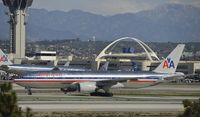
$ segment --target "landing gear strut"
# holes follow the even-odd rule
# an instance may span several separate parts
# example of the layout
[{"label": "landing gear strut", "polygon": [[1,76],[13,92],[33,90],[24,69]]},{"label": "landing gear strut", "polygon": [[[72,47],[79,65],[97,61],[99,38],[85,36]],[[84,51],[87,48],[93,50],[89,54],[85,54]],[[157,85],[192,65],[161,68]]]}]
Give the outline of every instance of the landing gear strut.
[{"label": "landing gear strut", "polygon": [[67,89],[62,88],[60,89],[63,93],[64,91],[64,94],[67,94]]},{"label": "landing gear strut", "polygon": [[31,88],[32,87],[25,87],[26,91],[27,89],[27,94],[30,95],[32,95]]}]

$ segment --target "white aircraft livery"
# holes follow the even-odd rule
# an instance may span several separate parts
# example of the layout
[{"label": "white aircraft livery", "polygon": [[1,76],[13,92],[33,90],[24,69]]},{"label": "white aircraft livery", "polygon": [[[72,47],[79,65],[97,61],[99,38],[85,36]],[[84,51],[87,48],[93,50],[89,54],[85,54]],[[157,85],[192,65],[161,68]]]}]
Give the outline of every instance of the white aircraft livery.
[{"label": "white aircraft livery", "polygon": [[[18,84],[28,89],[29,94],[33,94],[31,92],[31,88],[59,88],[63,91],[65,92],[76,91],[87,91],[91,92],[90,95],[95,96],[110,96],[114,95],[108,91],[112,88],[116,88],[123,87],[123,86],[122,82],[126,82],[129,80],[141,80],[143,79],[156,80],[160,82],[167,80],[170,80],[171,78],[183,76],[185,74],[175,72],[179,61],[183,51],[185,45],[181,44],[179,44],[155,70],[150,72],[140,71],[131,71],[127,72],[121,71],[117,71],[113,72],[109,71],[95,71],[97,72],[91,71],[80,72],[78,71],[62,71],[36,72],[28,73],[18,77],[14,81]],[[100,91],[98,90],[102,90],[105,92]]]},{"label": "white aircraft livery", "polygon": [[6,54],[5,55],[1,49],[0,50],[0,70],[6,71],[7,73],[22,74],[27,72],[40,71],[48,71],[57,70],[55,69],[62,71],[90,71],[90,69],[82,68],[75,67],[65,66],[66,65],[62,66],[53,66],[37,65],[28,65],[22,64],[24,65],[18,64],[13,64],[8,58]]}]

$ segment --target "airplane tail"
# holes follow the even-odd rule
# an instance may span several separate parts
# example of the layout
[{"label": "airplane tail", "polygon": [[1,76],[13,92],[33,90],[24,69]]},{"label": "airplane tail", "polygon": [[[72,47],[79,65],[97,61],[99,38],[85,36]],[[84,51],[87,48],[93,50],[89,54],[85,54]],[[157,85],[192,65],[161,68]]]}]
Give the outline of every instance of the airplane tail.
[{"label": "airplane tail", "polygon": [[64,65],[65,67],[69,67],[70,63],[70,61],[67,61]]},{"label": "airplane tail", "polygon": [[99,68],[99,71],[107,71],[108,70],[109,62],[107,62]]},{"label": "airplane tail", "polygon": [[12,63],[8,58],[6,54],[0,49],[0,65],[11,65]]},{"label": "airplane tail", "polygon": [[176,48],[168,55],[166,59],[164,59],[160,65],[154,70],[154,72],[161,73],[175,73],[177,67],[181,57],[183,51],[185,46],[184,44],[178,44]]}]

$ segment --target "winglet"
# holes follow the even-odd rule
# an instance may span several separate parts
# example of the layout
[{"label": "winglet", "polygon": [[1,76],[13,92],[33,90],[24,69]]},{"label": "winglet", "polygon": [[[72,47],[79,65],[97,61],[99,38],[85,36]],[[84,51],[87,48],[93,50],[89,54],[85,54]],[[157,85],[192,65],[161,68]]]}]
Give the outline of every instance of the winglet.
[{"label": "winglet", "polygon": [[12,63],[8,58],[6,54],[0,49],[0,65],[11,65]]},{"label": "winglet", "polygon": [[177,67],[181,57],[183,51],[185,46],[184,44],[178,44],[176,48],[168,55],[166,59],[164,59],[160,65],[154,70],[154,72],[161,73],[175,73]]}]

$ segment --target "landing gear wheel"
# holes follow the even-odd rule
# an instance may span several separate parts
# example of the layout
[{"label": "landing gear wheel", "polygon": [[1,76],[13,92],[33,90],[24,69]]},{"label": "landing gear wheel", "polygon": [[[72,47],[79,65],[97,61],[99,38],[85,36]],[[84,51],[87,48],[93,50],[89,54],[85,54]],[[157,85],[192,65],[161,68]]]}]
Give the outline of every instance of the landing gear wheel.
[{"label": "landing gear wheel", "polygon": [[113,95],[113,93],[105,93],[105,96],[110,97],[114,96]]},{"label": "landing gear wheel", "polygon": [[90,96],[98,96],[97,93],[98,92],[94,92],[90,93]]},{"label": "landing gear wheel", "polygon": [[32,95],[32,92],[30,87],[25,87],[26,90],[27,88],[27,93],[28,95]]},{"label": "landing gear wheel", "polygon": [[59,89],[65,94],[69,93],[66,91],[68,90],[66,90],[63,88]]},{"label": "landing gear wheel", "polygon": [[90,93],[90,96],[99,96],[108,97],[112,97],[114,95],[111,93],[107,93],[97,92],[94,92]]}]

